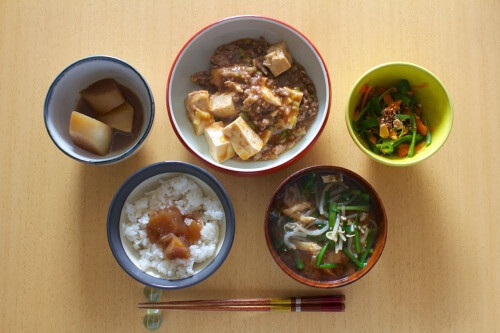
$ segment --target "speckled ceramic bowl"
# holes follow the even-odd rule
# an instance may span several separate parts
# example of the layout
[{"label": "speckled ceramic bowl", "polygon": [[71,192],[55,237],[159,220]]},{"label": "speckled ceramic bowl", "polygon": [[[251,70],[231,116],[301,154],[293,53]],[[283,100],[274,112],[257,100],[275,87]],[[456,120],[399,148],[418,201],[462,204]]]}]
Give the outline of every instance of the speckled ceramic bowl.
[{"label": "speckled ceramic bowl", "polygon": [[[299,282],[309,286],[320,288],[332,288],[345,286],[358,280],[367,274],[375,265],[379,259],[385,246],[387,235],[387,218],[384,207],[380,198],[375,190],[367,181],[357,174],[349,170],[340,167],[326,166],[314,166],[302,169],[296,172],[284,180],[278,187],[271,199],[266,212],[265,221],[265,231],[266,241],[270,252],[273,258],[280,268],[289,276]],[[295,270],[290,267],[283,261],[274,244],[271,234],[271,223],[278,223],[271,213],[274,209],[280,195],[285,188],[310,173],[329,173],[341,174],[344,178],[358,185],[362,188],[370,195],[372,208],[377,226],[377,234],[375,243],[371,255],[368,260],[366,266],[343,278],[327,280],[315,280],[300,274]]]},{"label": "speckled ceramic bowl", "polygon": [[[186,42],[175,59],[168,78],[166,95],[168,112],[171,124],[178,137],[186,148],[208,165],[221,171],[241,175],[248,175],[263,174],[278,170],[298,160],[310,148],[320,135],[327,121],[331,102],[330,83],[328,72],[325,64],[320,54],[311,41],[296,29],[285,23],[274,19],[257,16],[238,16],[224,19],[209,25],[198,32]],[[294,59],[302,65],[315,85],[319,104],[317,116],[304,137],[291,149],[280,155],[277,159],[264,161],[244,161],[232,159],[221,163],[215,162],[209,153],[208,147],[204,135],[196,136],[189,120],[186,115],[184,100],[190,92],[201,89],[198,85],[190,81],[190,76],[197,71],[209,70],[210,66],[210,57],[218,46],[243,38],[258,38],[262,36],[271,43],[285,40]]]},{"label": "speckled ceramic bowl", "polygon": [[[235,218],[232,204],[228,195],[218,180],[206,171],[194,165],[182,162],[160,162],[141,169],[128,178],[117,191],[110,205],[107,221],[107,232],[109,245],[116,260],[126,273],[143,284],[162,289],[175,289],[188,287],[199,283],[207,278],[219,268],[229,253],[233,241],[235,229]],[[219,199],[225,214],[225,222],[219,226],[219,239],[214,257],[210,260],[194,267],[195,274],[187,278],[172,280],[165,279],[144,271],[140,269],[138,264],[139,256],[137,252],[124,236],[124,231],[119,224],[126,218],[124,206],[127,202],[133,203],[146,193],[158,187],[160,179],[174,177],[184,175],[195,181],[200,187],[204,195]]]}]

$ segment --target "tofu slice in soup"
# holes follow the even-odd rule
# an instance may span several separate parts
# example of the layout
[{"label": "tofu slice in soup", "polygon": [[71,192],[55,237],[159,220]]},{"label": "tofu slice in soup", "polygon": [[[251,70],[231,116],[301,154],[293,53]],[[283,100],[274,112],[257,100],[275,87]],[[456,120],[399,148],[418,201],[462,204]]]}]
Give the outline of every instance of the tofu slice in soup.
[{"label": "tofu slice in soup", "polygon": [[107,154],[111,145],[112,135],[113,132],[111,127],[104,123],[83,114],[73,111],[71,115],[69,129],[70,135],[75,144],[80,147],[99,155],[103,155]]},{"label": "tofu slice in soup", "polygon": [[228,125],[221,130],[231,143],[236,153],[242,160],[246,160],[253,156],[261,150],[263,146],[263,142],[261,138],[252,129],[240,115],[238,118]]}]

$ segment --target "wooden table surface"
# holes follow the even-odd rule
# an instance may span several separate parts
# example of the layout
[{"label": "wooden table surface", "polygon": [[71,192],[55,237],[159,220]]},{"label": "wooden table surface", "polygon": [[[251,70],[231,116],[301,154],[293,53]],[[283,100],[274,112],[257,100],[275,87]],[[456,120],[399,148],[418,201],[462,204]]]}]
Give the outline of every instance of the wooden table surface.
[{"label": "wooden table surface", "polygon": [[[287,277],[274,262],[267,250],[263,230],[264,210],[273,191],[286,176],[303,167],[318,164],[340,165],[361,174],[375,187],[384,202],[388,215],[389,231],[385,251],[374,269],[358,283],[333,291],[347,295],[346,313],[165,313],[161,332],[228,332],[315,331],[440,332],[500,332],[500,244],[500,179],[499,141],[500,1],[301,1],[258,1],[247,2],[223,1],[25,1],[4,0],[0,2],[0,130],[1,136],[0,153],[0,332],[114,332],[143,331],[143,311],[135,309],[136,303],[143,300],[143,286],[124,273],[112,256],[106,239],[106,216],[109,203],[119,185],[133,172],[156,161],[177,160],[203,165],[179,143],[168,120],[165,103],[166,78],[175,55],[192,34],[213,21],[238,14],[259,14],[283,20],[307,35],[323,55],[332,79],[332,109],[325,131],[311,150],[295,164],[270,175],[248,178],[232,176],[208,168],[226,187],[234,205],[237,218],[234,244],[226,261],[211,278],[192,288],[164,292],[163,299],[321,295],[333,292],[304,286]],[[120,57],[139,69],[151,86],[157,103],[155,122],[148,141],[139,153],[120,164],[102,167],[81,164],[65,156],[52,143],[44,128],[42,112],[45,95],[54,77],[71,62],[94,53]],[[393,168],[373,162],[354,145],[345,126],[344,111],[349,91],[359,76],[374,65],[397,60],[414,62],[433,71],[446,86],[454,104],[454,125],[449,139],[437,154],[415,167]]]}]

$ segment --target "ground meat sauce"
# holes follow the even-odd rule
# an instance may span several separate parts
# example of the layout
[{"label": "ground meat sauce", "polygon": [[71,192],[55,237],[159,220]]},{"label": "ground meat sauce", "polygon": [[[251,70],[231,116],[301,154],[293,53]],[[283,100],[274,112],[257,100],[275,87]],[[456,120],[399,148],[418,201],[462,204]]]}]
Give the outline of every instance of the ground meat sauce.
[{"label": "ground meat sauce", "polygon": [[[225,126],[239,116],[244,119],[257,134],[264,140],[265,144],[261,151],[252,156],[249,160],[266,160],[275,159],[281,154],[294,146],[304,135],[318,112],[318,101],[314,84],[300,64],[293,60],[291,67],[276,77],[272,73],[264,64],[270,45],[263,37],[259,39],[242,39],[218,47],[210,59],[211,70],[194,73],[189,79],[198,84],[212,94],[216,92],[230,92],[238,115],[229,119],[223,119]],[[266,86],[279,102],[273,104],[263,98],[261,90]],[[295,91],[303,94],[300,102],[278,103],[287,100]],[[293,126],[286,126],[287,114],[296,114]],[[214,69],[218,73],[214,80]]]}]

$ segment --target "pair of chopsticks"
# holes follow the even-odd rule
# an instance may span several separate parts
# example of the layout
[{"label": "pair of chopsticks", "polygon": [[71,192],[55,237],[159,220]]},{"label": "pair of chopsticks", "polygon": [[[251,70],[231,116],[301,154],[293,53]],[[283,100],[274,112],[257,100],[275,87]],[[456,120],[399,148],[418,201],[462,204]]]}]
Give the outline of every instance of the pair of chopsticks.
[{"label": "pair of chopsticks", "polygon": [[263,311],[268,312],[272,311],[301,312],[343,312],[345,308],[345,299],[344,295],[333,295],[331,296],[309,297],[296,297],[280,299],[281,298],[262,298],[240,299],[225,299],[178,301],[158,302],[139,303],[138,308],[143,309],[187,310],[202,311]]}]

